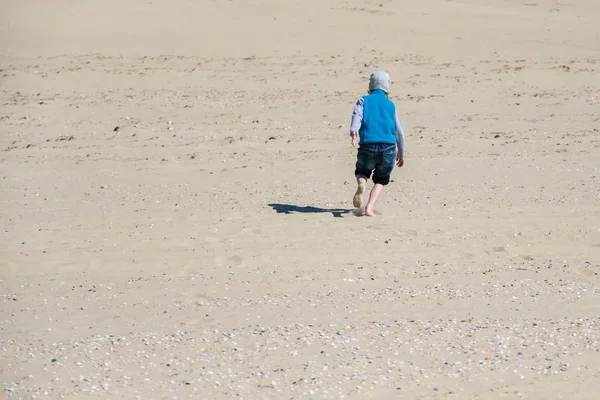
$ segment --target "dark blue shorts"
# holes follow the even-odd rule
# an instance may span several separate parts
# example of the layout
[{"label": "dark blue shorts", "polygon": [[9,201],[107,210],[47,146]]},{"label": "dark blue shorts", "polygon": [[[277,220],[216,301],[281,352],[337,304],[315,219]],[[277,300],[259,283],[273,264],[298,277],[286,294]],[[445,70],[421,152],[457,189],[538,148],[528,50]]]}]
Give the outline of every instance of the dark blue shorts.
[{"label": "dark blue shorts", "polygon": [[368,180],[373,172],[373,182],[377,184],[387,185],[390,181],[390,177],[395,165],[397,152],[396,148],[396,144],[364,144],[359,147],[357,157],[355,175],[364,175]]}]

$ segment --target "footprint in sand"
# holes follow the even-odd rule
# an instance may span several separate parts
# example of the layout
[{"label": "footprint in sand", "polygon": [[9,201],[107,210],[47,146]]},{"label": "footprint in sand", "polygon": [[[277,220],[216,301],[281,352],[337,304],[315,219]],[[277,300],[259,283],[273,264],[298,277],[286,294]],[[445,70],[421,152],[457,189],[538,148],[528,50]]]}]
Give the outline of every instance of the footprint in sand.
[{"label": "footprint in sand", "polygon": [[242,265],[244,260],[243,257],[235,255],[236,256],[230,256],[228,260],[230,265],[233,266],[237,266],[235,267]]},{"label": "footprint in sand", "polygon": [[573,272],[578,275],[586,277],[589,277],[598,275],[598,273],[584,268],[579,267],[575,267],[574,269],[573,267]]},{"label": "footprint in sand", "polygon": [[460,257],[466,260],[472,260],[476,258],[476,255],[473,253],[461,251],[460,250],[459,255]]},{"label": "footprint in sand", "polygon": [[216,244],[222,241],[221,240],[221,239],[217,237],[212,237],[208,236],[210,237],[205,237],[204,240],[208,243],[212,244]]},{"label": "footprint in sand", "polygon": [[418,236],[418,231],[413,229],[407,229],[403,231],[397,231],[397,234],[401,236],[407,235],[405,236],[411,236],[415,237]]}]

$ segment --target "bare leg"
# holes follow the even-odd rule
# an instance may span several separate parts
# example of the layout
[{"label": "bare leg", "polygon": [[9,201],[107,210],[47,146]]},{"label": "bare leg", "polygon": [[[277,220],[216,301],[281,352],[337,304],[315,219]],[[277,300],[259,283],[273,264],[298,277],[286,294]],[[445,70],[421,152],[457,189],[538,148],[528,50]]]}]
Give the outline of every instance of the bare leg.
[{"label": "bare leg", "polygon": [[374,216],[374,207],[384,189],[384,186],[380,184],[375,184],[371,191],[369,199],[367,204],[365,208],[365,215],[368,216]]},{"label": "bare leg", "polygon": [[362,204],[363,196],[366,187],[367,179],[365,176],[361,175],[356,175],[357,181],[357,190],[354,196],[353,200],[353,204],[356,208],[360,208]]}]

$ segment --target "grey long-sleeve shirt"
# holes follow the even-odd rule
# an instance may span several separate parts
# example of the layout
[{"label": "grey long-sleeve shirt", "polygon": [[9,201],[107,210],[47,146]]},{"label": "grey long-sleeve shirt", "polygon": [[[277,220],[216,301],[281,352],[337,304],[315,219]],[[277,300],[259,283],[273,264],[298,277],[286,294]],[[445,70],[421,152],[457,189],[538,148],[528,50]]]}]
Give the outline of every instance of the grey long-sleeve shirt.
[{"label": "grey long-sleeve shirt", "polygon": [[[352,118],[350,128],[350,132],[358,132],[360,128],[364,109],[364,99],[361,97],[357,102],[355,106],[352,114]],[[403,158],[405,154],[405,138],[404,133],[401,122],[396,111],[394,116],[395,120],[396,139],[398,148],[398,155]]]}]

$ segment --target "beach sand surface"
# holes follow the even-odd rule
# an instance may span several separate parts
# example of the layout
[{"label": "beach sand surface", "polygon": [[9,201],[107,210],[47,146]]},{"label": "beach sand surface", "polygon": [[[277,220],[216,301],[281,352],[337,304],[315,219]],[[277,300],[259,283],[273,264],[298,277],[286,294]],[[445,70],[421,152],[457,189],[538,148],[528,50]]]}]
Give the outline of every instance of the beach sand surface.
[{"label": "beach sand surface", "polygon": [[[72,1],[0,0],[0,154],[2,243],[0,255],[0,399],[597,399],[600,377],[600,4],[597,0],[333,1],[230,0]],[[371,71],[388,70],[392,79],[390,98],[395,102],[406,133],[406,164],[395,171],[371,219],[353,208],[355,155],[348,133],[352,107],[366,91]]]}]

